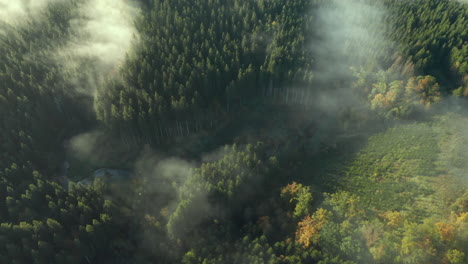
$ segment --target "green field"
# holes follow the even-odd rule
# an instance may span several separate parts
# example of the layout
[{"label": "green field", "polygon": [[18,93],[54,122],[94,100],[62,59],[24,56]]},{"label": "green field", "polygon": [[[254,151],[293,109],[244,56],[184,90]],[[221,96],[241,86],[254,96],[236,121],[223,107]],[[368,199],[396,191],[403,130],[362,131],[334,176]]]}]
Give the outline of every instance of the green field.
[{"label": "green field", "polygon": [[[370,136],[355,153],[334,153],[334,157],[319,161],[322,170],[314,174],[313,167],[309,167],[309,177],[324,181],[329,180],[336,184],[333,191],[325,194],[325,200],[316,206],[330,210],[334,216],[332,221],[322,228],[322,245],[330,254],[340,254],[343,258],[361,263],[372,257],[380,263],[423,263],[435,258],[441,261],[447,256],[443,255],[454,247],[462,251],[466,250],[466,228],[467,166],[465,162],[468,148],[467,119],[459,114],[448,114],[434,117],[427,121],[398,124]],[[346,241],[354,241],[355,244],[347,244]],[[419,244],[418,240],[427,241]],[[448,235],[454,240],[448,240]]]}]

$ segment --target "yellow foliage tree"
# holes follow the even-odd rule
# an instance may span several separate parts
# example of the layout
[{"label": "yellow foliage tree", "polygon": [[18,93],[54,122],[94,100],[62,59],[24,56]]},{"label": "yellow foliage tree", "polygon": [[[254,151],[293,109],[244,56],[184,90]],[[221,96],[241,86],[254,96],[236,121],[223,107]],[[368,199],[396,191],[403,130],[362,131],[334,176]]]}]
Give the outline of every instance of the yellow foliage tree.
[{"label": "yellow foliage tree", "polygon": [[402,214],[400,212],[396,211],[388,211],[379,215],[382,217],[383,217],[387,225],[391,227],[399,227],[403,222],[404,218]]},{"label": "yellow foliage tree", "polygon": [[296,241],[301,244],[302,244],[304,248],[308,248],[312,243],[317,244],[319,240],[320,236],[320,232],[323,226],[330,218],[332,214],[328,211],[324,209],[320,208],[311,216],[309,215],[303,218],[303,220],[298,223],[298,228],[296,232]]},{"label": "yellow foliage tree", "polygon": [[438,232],[442,240],[447,241],[452,241],[454,237],[456,227],[454,225],[441,222],[435,224]]}]

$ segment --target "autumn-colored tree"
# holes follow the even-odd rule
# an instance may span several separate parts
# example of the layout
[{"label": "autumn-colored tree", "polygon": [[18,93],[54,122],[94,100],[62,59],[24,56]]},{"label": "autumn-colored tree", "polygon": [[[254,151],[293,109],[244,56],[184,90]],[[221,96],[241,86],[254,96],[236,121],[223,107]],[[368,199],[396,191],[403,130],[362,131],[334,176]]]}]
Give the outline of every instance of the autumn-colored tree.
[{"label": "autumn-colored tree", "polygon": [[400,213],[402,212],[394,211],[387,211],[387,212],[380,214],[384,219],[386,223],[389,227],[395,228],[401,226],[402,222],[403,224],[404,216]]},{"label": "autumn-colored tree", "polygon": [[430,236],[434,228],[427,224],[410,223],[405,225],[400,247],[400,257],[403,263],[430,263],[432,259],[436,258],[437,252],[434,241],[434,237]]},{"label": "autumn-colored tree", "polygon": [[311,191],[309,186],[304,186],[301,184],[296,183],[298,182],[294,182],[290,184],[281,189],[281,197],[289,201],[294,207],[294,211],[293,216],[297,218],[300,218],[310,214],[311,208],[311,204],[313,199]]},{"label": "autumn-colored tree", "polygon": [[443,241],[449,241],[453,240],[456,227],[454,225],[441,222],[435,224],[438,232],[440,236]]},{"label": "autumn-colored tree", "polygon": [[320,231],[325,223],[332,217],[332,213],[325,209],[320,208],[311,216],[309,215],[305,217],[298,223],[298,227],[296,231],[296,241],[300,244],[305,248],[307,248],[312,244],[318,244],[320,237]]}]

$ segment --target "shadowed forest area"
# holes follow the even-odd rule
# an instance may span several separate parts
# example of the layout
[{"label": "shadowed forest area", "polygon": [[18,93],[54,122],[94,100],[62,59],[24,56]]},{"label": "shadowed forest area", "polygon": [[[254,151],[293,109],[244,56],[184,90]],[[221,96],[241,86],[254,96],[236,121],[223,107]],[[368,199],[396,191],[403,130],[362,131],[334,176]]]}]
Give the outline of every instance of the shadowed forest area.
[{"label": "shadowed forest area", "polygon": [[0,263],[25,264],[59,263],[76,264],[106,263],[263,264],[368,264],[468,263],[468,2],[463,0],[137,0],[70,0],[0,1]]}]

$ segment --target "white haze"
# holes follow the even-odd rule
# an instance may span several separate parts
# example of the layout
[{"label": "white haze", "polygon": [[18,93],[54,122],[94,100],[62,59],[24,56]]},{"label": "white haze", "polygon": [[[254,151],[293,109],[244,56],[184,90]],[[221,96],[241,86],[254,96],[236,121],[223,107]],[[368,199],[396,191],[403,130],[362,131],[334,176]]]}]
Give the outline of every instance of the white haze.
[{"label": "white haze", "polygon": [[[126,0],[89,0],[80,5],[78,18],[71,20],[71,25],[73,36],[66,46],[60,48],[55,54],[58,62],[64,65],[64,68],[75,72],[86,71],[78,80],[71,79],[76,91],[89,95],[94,96],[98,86],[102,86],[106,79],[114,77],[125,58],[127,52],[131,49],[132,43],[138,39],[136,30],[134,26],[134,19],[139,13],[139,9],[134,2]],[[92,63],[83,65],[83,59],[86,59]]]},{"label": "white haze", "polygon": [[0,22],[3,22],[7,24],[13,25],[24,22],[37,15],[41,12],[50,4],[59,0],[0,0]]},{"label": "white haze", "polygon": [[[193,162],[174,157],[166,157],[155,152],[148,147],[144,147],[134,166],[137,174],[141,176],[145,181],[145,187],[146,191],[162,194],[167,197],[176,196],[176,192],[186,181],[191,176],[191,170],[196,166]],[[176,207],[176,201],[172,201],[168,206],[171,211]]]},{"label": "white haze", "polygon": [[318,34],[319,40],[313,42],[312,48],[316,56],[316,62],[319,67],[315,71],[316,78],[326,81],[337,79],[349,73],[349,67],[358,64],[364,63],[372,53],[381,49],[386,46],[386,40],[381,34],[383,27],[384,8],[376,4],[360,0],[348,0],[346,1],[332,1],[317,11],[318,21],[320,30]]},{"label": "white haze", "polygon": [[70,53],[74,53],[78,56],[90,57],[98,59],[100,68],[108,70],[122,62],[126,53],[129,49],[136,34],[133,21],[134,17],[138,15],[139,10],[133,3],[123,0],[96,0],[94,1],[88,1],[80,7],[80,18],[71,21],[72,27],[77,33],[77,37],[70,42],[68,48]]},{"label": "white haze", "polygon": [[84,133],[75,136],[69,140],[69,148],[77,157],[81,159],[85,159],[90,157],[96,155],[97,151],[96,149],[100,142],[100,138],[104,136],[103,132],[97,131],[93,131]]},{"label": "white haze", "polygon": [[[318,30],[314,35],[316,35],[310,46],[314,55],[314,77],[319,86],[321,92],[316,95],[317,99],[315,105],[329,113],[336,113],[345,107],[349,106],[353,107],[365,105],[351,89],[351,67],[366,66],[371,58],[377,58],[377,54],[382,54],[382,51],[389,52],[388,48],[390,43],[383,35],[384,27],[385,8],[380,4],[365,0],[332,0],[318,8],[314,13]],[[375,67],[380,68],[383,63],[377,59]]]},{"label": "white haze", "polygon": [[[54,59],[62,68],[74,90],[85,94],[92,95],[98,86],[102,85],[104,80],[115,74],[122,63],[127,52],[131,49],[132,43],[138,39],[138,35],[134,26],[134,18],[139,15],[140,9],[134,1],[129,0],[25,0],[0,0],[0,24],[16,27],[20,27],[31,21],[43,19],[42,14],[53,4],[66,3],[62,1],[73,2],[78,8],[70,18],[70,37],[67,43],[48,51],[48,57]],[[79,72],[78,76],[74,77],[68,72]],[[4,31],[0,28],[0,33]]]}]

